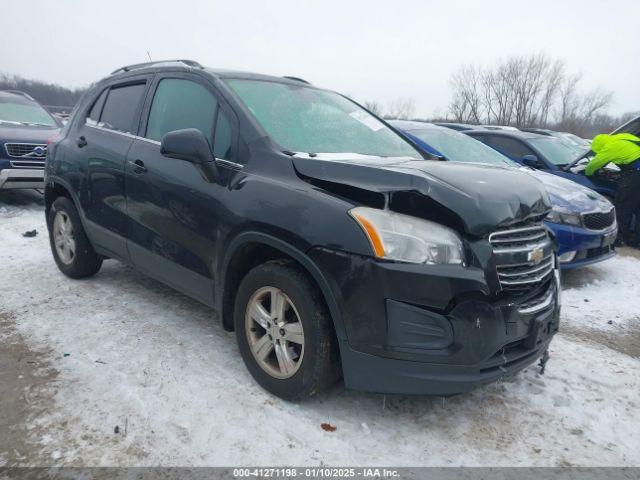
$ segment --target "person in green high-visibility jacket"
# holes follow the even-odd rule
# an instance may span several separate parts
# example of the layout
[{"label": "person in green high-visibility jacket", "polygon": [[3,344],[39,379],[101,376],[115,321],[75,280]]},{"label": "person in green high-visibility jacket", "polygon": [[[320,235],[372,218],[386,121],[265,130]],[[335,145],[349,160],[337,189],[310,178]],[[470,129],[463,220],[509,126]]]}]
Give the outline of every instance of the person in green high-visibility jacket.
[{"label": "person in green high-visibility jacket", "polygon": [[620,231],[619,235],[624,243],[637,245],[639,240],[636,231],[640,229],[640,225],[631,225],[635,217],[637,224],[640,220],[640,138],[634,135],[625,133],[611,135],[605,134],[598,135],[592,140],[591,150],[596,154],[586,166],[585,175],[590,176],[609,163],[617,165],[623,173],[617,188],[615,202],[617,218]]}]

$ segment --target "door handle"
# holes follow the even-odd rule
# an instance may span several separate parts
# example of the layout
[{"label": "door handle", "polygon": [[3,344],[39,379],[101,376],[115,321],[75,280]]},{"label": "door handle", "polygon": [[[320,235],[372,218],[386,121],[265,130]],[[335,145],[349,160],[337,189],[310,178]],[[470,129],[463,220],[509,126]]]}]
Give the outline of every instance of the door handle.
[{"label": "door handle", "polygon": [[77,145],[80,148],[86,147],[87,143],[85,136],[81,136],[78,138]]},{"label": "door handle", "polygon": [[133,168],[134,173],[140,174],[148,172],[143,161],[139,159],[138,159],[134,161],[128,160],[128,164]]}]

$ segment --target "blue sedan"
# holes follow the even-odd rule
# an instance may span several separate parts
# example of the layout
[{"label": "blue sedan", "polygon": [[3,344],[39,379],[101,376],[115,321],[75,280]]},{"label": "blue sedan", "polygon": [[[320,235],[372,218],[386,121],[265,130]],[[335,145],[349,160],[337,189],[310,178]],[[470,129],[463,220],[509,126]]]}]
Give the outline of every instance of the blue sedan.
[{"label": "blue sedan", "polygon": [[588,155],[590,149],[570,146],[559,138],[521,131],[487,130],[468,130],[464,133],[482,142],[518,163],[525,166],[571,180],[593,190],[610,199],[615,198],[615,193],[617,186],[615,175],[606,169],[591,177],[586,176],[575,168],[582,157]]},{"label": "blue sedan", "polygon": [[[530,174],[544,184],[549,195],[553,208],[545,222],[557,241],[559,259],[562,269],[574,268],[602,261],[615,255],[614,242],[617,235],[617,226],[614,207],[607,199],[590,189],[570,181],[548,173],[527,169]],[[495,150],[462,133],[449,129],[422,122],[392,121],[390,123],[419,147],[433,156],[450,161],[481,163],[516,168],[524,168]]]}]

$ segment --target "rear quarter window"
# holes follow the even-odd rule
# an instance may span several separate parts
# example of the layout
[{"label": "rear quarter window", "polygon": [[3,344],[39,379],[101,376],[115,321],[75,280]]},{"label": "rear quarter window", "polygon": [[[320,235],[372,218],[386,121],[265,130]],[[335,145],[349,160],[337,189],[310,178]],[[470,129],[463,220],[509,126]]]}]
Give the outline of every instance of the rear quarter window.
[{"label": "rear quarter window", "polygon": [[89,125],[97,125],[99,121],[102,110],[108,91],[106,88],[98,97],[94,102],[89,112],[85,121]]}]

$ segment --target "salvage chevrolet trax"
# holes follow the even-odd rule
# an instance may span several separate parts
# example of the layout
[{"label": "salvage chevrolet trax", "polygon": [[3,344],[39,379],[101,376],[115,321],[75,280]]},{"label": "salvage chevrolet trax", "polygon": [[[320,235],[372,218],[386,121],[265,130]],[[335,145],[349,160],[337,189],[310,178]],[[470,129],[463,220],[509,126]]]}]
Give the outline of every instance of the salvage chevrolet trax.
[{"label": "salvage chevrolet trax", "polygon": [[243,361],[260,386],[283,398],[297,399],[317,393],[343,376],[347,387],[383,393],[454,394],[518,371],[544,355],[558,327],[558,281],[554,248],[541,222],[551,208],[543,185],[516,169],[430,161],[387,124],[347,98],[296,79],[206,69],[191,60],[125,66],[92,87],[81,100],[60,139],[52,144],[46,170],[46,210],[52,253],[60,270],[73,279],[96,274],[107,257],[120,260],[216,309],[225,329],[235,332]]}]

